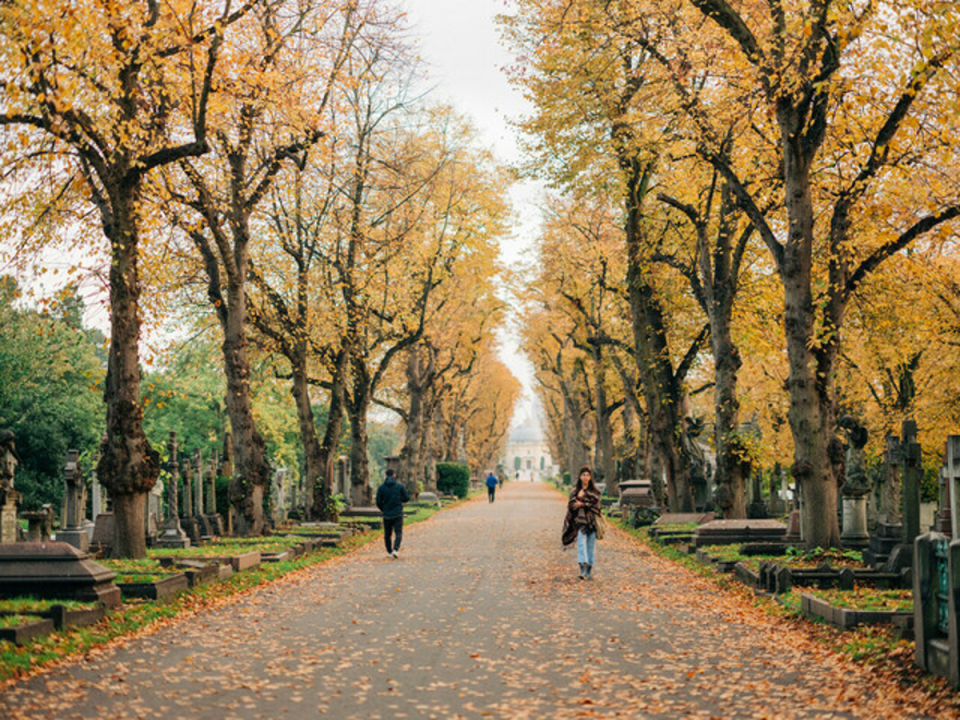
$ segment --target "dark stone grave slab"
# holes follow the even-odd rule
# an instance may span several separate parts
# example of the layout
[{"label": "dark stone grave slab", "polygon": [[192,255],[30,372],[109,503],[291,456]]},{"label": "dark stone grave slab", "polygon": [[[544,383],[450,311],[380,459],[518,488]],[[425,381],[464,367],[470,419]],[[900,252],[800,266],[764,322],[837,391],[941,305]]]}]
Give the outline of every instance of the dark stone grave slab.
[{"label": "dark stone grave slab", "polygon": [[0,544],[0,597],[5,598],[30,595],[40,598],[73,599],[84,601],[101,602],[107,607],[113,607],[121,602],[120,590],[114,583],[115,573],[93,561],[88,553],[63,542],[25,543]]},{"label": "dark stone grave slab", "polygon": [[722,519],[709,522],[698,527],[693,536],[693,543],[696,548],[708,545],[721,545],[750,542],[782,542],[787,527],[779,521],[768,519]]},{"label": "dark stone grave slab", "polygon": [[381,518],[381,511],[376,507],[364,507],[354,506],[346,509],[341,515],[342,517],[357,518]]},{"label": "dark stone grave slab", "polygon": [[707,513],[700,512],[690,513],[672,513],[668,512],[663,514],[652,524],[656,526],[695,523],[699,525],[714,520],[714,513],[711,512]]},{"label": "dark stone grave slab", "polygon": [[170,599],[189,587],[189,582],[186,575],[182,573],[176,573],[155,581],[140,583],[120,583],[118,586],[126,598],[137,598],[160,601]]}]

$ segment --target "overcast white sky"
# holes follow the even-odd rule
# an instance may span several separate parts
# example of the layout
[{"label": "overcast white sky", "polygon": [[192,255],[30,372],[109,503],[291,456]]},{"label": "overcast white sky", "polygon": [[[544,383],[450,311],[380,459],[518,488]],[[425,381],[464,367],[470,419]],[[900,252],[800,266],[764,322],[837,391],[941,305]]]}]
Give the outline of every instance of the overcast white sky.
[{"label": "overcast white sky", "polygon": [[[515,133],[507,120],[517,118],[525,112],[524,98],[508,82],[504,69],[513,59],[500,42],[495,16],[509,10],[510,0],[399,0],[407,11],[412,33],[418,38],[436,99],[450,104],[472,119],[486,145],[491,146],[502,161],[515,164],[519,159]],[[540,189],[535,183],[525,182],[514,188],[510,196],[517,215],[518,225],[514,237],[503,240],[500,257],[509,265],[518,261],[531,246],[539,216],[535,204]],[[517,350],[515,338],[509,332],[503,336],[503,358],[512,371],[524,384],[527,394],[531,394],[533,382],[531,365]]]}]

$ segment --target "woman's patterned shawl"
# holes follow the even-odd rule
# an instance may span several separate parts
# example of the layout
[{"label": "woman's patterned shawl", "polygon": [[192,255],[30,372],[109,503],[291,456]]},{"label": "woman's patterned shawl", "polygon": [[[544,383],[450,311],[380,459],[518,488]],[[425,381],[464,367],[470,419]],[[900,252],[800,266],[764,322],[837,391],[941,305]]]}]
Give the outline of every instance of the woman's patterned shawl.
[{"label": "woman's patterned shawl", "polygon": [[571,492],[568,501],[567,513],[564,521],[562,535],[562,545],[568,546],[575,542],[578,531],[583,530],[588,533],[596,531],[596,519],[601,510],[600,504],[601,500],[601,494],[585,488],[584,495],[579,501],[584,505],[579,508],[572,507],[577,498],[577,490],[576,486]]}]

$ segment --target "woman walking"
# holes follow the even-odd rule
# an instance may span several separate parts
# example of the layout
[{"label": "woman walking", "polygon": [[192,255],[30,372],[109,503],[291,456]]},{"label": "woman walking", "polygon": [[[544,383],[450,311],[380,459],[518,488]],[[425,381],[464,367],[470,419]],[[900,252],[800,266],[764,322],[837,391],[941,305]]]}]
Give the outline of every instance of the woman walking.
[{"label": "woman walking", "polygon": [[595,547],[597,536],[598,520],[601,509],[601,493],[595,484],[592,471],[589,467],[585,466],[580,470],[576,484],[569,496],[568,507],[563,529],[562,542],[565,547],[576,541],[581,580],[590,579],[595,562]]}]

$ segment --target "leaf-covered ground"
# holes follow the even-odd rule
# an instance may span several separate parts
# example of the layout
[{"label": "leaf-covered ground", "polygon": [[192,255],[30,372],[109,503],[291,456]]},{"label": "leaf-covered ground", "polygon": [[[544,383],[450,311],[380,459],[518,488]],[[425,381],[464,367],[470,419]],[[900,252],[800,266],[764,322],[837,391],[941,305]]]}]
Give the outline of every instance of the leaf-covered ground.
[{"label": "leaf-covered ground", "polygon": [[955,710],[923,693],[836,656],[801,628],[751,606],[742,595],[722,591],[712,582],[649,552],[636,540],[614,528],[599,545],[596,580],[577,581],[575,553],[559,549],[563,499],[544,485],[510,483],[490,505],[484,497],[408,528],[399,560],[387,559],[381,544],[371,544],[350,555],[234,599],[202,616],[185,618],[4,689],[0,697],[0,718],[268,718],[325,716],[332,718],[580,718],[955,718]]}]

